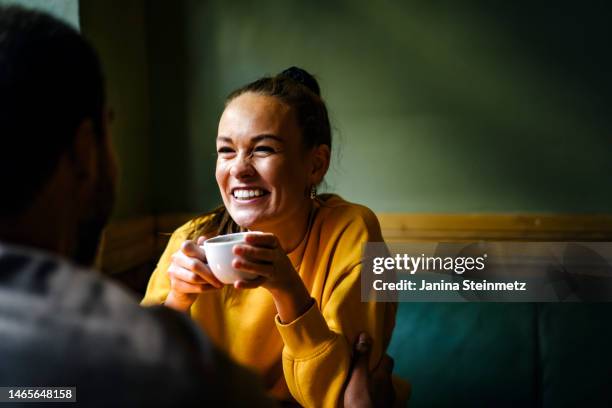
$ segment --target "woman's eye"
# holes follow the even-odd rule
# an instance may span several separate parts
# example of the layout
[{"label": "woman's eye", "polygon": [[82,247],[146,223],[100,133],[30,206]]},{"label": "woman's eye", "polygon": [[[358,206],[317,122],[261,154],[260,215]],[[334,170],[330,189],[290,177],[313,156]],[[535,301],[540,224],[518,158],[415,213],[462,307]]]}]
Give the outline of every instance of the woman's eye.
[{"label": "woman's eye", "polygon": [[265,154],[274,153],[275,151],[272,147],[266,146],[258,146],[253,150],[257,153],[261,153]]},{"label": "woman's eye", "polygon": [[235,152],[232,149],[228,147],[221,147],[217,149],[218,154],[231,153]]}]

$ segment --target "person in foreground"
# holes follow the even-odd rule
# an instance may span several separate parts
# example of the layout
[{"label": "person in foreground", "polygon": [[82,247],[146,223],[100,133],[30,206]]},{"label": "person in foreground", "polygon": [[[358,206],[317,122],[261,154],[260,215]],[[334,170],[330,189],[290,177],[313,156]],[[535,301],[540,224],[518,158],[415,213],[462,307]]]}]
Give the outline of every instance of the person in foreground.
[{"label": "person in foreground", "polygon": [[[217,346],[223,349],[237,362],[251,368],[261,375],[270,394],[279,401],[294,401],[306,407],[332,407],[342,403],[343,391],[350,371],[352,345],[363,331],[372,337],[369,369],[377,368],[385,352],[394,326],[396,303],[361,302],[360,282],[363,243],[383,241],[378,220],[368,208],[348,202],[336,195],[317,195],[316,190],[329,168],[332,139],[328,114],[316,80],[304,70],[292,67],[273,77],[262,78],[230,93],[218,126],[216,177],[223,204],[218,210],[192,220],[174,232],[151,278],[143,301],[144,305],[164,305],[190,314],[205,330]],[[213,275],[206,262],[206,254],[201,245],[206,238],[239,231],[259,231],[246,236],[246,243],[233,246],[233,267],[251,275],[252,279],[238,280],[232,285],[224,285]]]},{"label": "person in foreground", "polygon": [[83,405],[118,406],[181,406],[192,403],[213,406],[269,406],[273,403],[263,393],[254,375],[232,363],[218,351],[189,319],[165,308],[145,310],[125,291],[84,267],[90,265],[95,257],[98,240],[112,208],[116,175],[116,165],[109,135],[101,68],[94,51],[75,30],[45,14],[14,7],[0,7],[0,133],[3,144],[3,157],[0,163],[3,191],[0,207],[0,380],[0,386],[52,387],[76,387],[76,400]]},{"label": "person in foreground", "polygon": [[[4,193],[0,208],[0,386],[53,387],[76,386],[76,400],[84,406],[274,406],[274,402],[265,396],[258,380],[251,372],[236,365],[215,348],[197,326],[186,316],[163,307],[144,309],[125,291],[88,268],[95,256],[100,235],[113,206],[116,174],[115,159],[108,130],[108,112],[105,106],[104,83],[99,61],[93,49],[75,30],[46,14],[15,7],[0,6],[0,134],[4,148],[0,168]],[[376,371],[383,376],[370,375],[362,362],[369,354],[368,341],[355,350],[355,367],[345,393],[346,406],[364,407],[381,406],[388,395],[389,370],[381,367]]]}]

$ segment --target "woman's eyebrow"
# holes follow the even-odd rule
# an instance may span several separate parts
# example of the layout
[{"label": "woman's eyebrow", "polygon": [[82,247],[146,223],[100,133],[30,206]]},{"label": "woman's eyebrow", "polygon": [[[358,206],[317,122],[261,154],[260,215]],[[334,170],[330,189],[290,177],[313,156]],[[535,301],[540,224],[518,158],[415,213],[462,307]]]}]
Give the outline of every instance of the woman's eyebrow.
[{"label": "woman's eyebrow", "polygon": [[232,143],[232,139],[228,137],[224,136],[218,136],[216,140],[219,142],[219,141],[223,142]]},{"label": "woman's eyebrow", "polygon": [[[262,141],[262,140],[271,139],[281,143],[285,143],[283,139],[277,136],[270,134],[264,134],[253,137],[251,140],[252,143],[256,143]],[[224,136],[218,136],[216,140],[218,141],[216,142],[221,142],[232,143],[233,141],[230,137]]]},{"label": "woman's eyebrow", "polygon": [[254,137],[250,140],[255,143],[256,143],[263,140],[270,139],[274,140],[281,143],[284,143],[284,140],[281,138],[277,136],[270,134],[263,134]]}]

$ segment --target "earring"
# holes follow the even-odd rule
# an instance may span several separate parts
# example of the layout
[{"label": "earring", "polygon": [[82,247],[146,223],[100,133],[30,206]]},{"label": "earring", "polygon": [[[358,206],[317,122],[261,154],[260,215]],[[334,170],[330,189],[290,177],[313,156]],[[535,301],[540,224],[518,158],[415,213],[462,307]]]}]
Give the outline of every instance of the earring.
[{"label": "earring", "polygon": [[310,199],[315,199],[317,194],[317,189],[315,185],[313,185],[310,190]]}]

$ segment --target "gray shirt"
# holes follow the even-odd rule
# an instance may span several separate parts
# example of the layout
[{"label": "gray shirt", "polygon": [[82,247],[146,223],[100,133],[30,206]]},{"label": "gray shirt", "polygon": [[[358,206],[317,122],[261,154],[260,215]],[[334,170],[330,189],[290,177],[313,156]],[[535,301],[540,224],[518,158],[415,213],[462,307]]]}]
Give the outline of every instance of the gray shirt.
[{"label": "gray shirt", "polygon": [[188,405],[209,406],[268,406],[272,403],[264,395],[258,379],[245,369],[237,366],[215,348],[189,317],[163,307],[141,308],[129,293],[94,271],[84,270],[58,257],[31,249],[0,244],[0,386],[76,386],[77,401],[85,405],[114,406],[181,406]]}]

